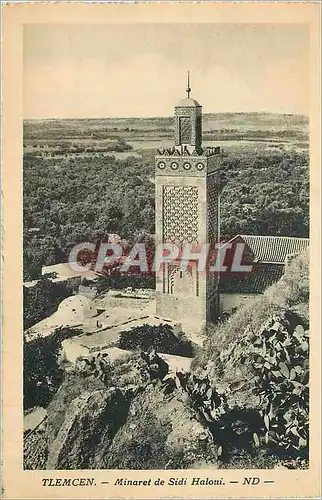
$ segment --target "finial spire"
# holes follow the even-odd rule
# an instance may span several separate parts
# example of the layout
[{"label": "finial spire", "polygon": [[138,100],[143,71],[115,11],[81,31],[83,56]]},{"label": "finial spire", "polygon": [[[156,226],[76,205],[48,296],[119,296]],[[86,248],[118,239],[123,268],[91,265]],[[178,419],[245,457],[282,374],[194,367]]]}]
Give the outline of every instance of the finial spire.
[{"label": "finial spire", "polygon": [[190,98],[190,94],[191,90],[190,85],[190,72],[188,69],[187,82],[187,86],[186,90],[188,97],[189,98]]}]

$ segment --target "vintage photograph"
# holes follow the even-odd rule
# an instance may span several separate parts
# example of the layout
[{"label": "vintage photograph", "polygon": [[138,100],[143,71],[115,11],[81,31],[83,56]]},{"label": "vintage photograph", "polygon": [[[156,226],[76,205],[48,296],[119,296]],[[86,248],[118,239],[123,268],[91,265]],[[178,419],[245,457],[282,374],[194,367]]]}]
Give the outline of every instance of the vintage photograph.
[{"label": "vintage photograph", "polygon": [[[209,477],[194,480],[216,485],[222,469],[309,469],[309,375],[309,303],[310,198],[309,169],[310,32],[308,24],[160,22],[107,24],[24,24],[23,33],[23,335],[23,470],[65,470],[114,469],[155,470],[208,469]],[[124,475],[119,485],[132,484]]]}]

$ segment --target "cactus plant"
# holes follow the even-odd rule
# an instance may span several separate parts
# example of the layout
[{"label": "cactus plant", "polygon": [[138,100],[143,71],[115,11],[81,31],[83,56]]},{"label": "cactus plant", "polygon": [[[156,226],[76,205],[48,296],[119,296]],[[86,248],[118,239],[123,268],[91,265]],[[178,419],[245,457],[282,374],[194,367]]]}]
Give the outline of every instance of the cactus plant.
[{"label": "cactus plant", "polygon": [[266,444],[275,447],[281,447],[289,451],[294,450],[307,454],[308,450],[309,424],[309,380],[308,357],[309,341],[308,334],[301,325],[297,325],[293,331],[285,317],[276,317],[262,328],[258,333],[252,355],[256,386],[254,392],[260,396],[263,408],[261,412],[265,430],[264,440]]},{"label": "cactus plant", "polygon": [[82,357],[78,358],[77,369],[82,372],[86,376],[92,375],[100,380],[104,383],[106,383],[108,379],[111,370],[111,366],[108,360],[108,354],[99,352],[97,355],[92,355],[88,357]]}]

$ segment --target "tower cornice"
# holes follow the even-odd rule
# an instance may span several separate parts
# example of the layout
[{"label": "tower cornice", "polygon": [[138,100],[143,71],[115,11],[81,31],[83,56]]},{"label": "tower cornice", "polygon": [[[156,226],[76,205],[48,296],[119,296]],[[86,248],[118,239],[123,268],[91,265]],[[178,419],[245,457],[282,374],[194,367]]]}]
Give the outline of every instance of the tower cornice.
[{"label": "tower cornice", "polygon": [[211,155],[200,154],[187,156],[188,155],[174,155],[163,154],[155,156],[155,175],[159,176],[182,177],[182,178],[189,177],[204,177],[216,171],[221,171],[221,163],[220,159],[222,155],[219,151],[218,153]]}]

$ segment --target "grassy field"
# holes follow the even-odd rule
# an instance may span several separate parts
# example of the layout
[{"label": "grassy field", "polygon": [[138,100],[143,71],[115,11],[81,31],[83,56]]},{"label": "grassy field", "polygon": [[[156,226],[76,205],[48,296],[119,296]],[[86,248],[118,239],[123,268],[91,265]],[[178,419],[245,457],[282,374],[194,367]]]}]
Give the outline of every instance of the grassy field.
[{"label": "grassy field", "polygon": [[[153,118],[117,118],[95,119],[72,119],[24,120],[24,148],[27,153],[58,156],[67,152],[74,154],[90,154],[94,152],[103,154],[107,151],[112,151],[121,157],[136,154],[141,150],[154,149],[160,147],[167,147],[173,144],[173,118],[169,117]],[[264,113],[221,113],[219,114],[205,114],[203,118],[203,141],[209,145],[217,145],[221,144],[224,148],[243,149],[275,147],[291,146],[296,148],[304,149],[308,147],[308,118],[301,115],[284,115]]]}]

